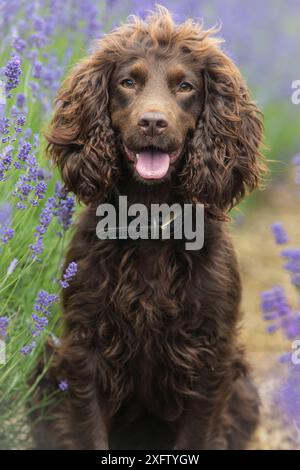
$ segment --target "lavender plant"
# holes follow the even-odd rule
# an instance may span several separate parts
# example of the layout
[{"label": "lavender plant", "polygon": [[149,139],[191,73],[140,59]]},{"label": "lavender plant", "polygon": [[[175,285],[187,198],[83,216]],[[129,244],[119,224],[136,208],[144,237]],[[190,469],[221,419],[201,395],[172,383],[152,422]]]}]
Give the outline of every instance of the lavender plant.
[{"label": "lavender plant", "polygon": [[[285,290],[282,286],[275,286],[271,289],[261,293],[261,305],[264,319],[268,322],[267,330],[270,334],[276,331],[281,331],[285,338],[291,341],[291,349],[279,357],[279,361],[287,367],[286,376],[274,394],[274,399],[283,411],[283,416],[295,425],[300,431],[300,354],[294,354],[294,350],[300,347],[300,329],[300,247],[295,248],[287,248],[281,249],[280,255],[284,262],[283,269],[289,273],[291,283],[296,290],[298,301],[295,307],[293,308],[287,297]],[[272,230],[276,244],[280,246],[289,244],[289,237],[282,223],[278,222],[272,225]],[[299,186],[300,162],[300,156],[297,154],[293,161],[296,175],[295,181]]]},{"label": "lavender plant", "polygon": [[[74,197],[66,192],[58,180],[58,176],[44,159],[45,145],[42,134],[42,129],[50,118],[53,101],[68,64],[76,62],[95,36],[102,34],[101,21],[106,5],[90,1],[83,3],[76,0],[59,1],[55,0],[33,2],[0,0],[0,29],[1,33],[0,60],[0,282],[0,339],[5,343],[6,363],[0,365],[0,448],[24,448],[27,438],[25,403],[32,390],[28,388],[26,381],[47,336],[59,332],[58,317],[59,309],[57,301],[60,289],[68,287],[76,274],[77,265],[74,261],[68,268],[59,282],[62,257],[69,237],[68,231],[71,225],[76,205]],[[62,379],[57,392],[68,390],[67,382]]]}]

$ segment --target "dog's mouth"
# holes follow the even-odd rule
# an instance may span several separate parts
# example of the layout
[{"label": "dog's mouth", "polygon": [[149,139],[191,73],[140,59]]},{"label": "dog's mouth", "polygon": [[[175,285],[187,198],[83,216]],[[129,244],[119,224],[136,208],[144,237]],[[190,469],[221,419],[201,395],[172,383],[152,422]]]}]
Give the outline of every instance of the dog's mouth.
[{"label": "dog's mouth", "polygon": [[154,146],[150,146],[142,148],[138,150],[130,150],[125,144],[124,147],[126,154],[129,159],[133,164],[135,169],[139,176],[143,178],[148,180],[155,179],[155,180],[163,178],[168,172],[171,164],[175,162],[179,156],[181,152],[181,148],[171,153],[159,148]]}]

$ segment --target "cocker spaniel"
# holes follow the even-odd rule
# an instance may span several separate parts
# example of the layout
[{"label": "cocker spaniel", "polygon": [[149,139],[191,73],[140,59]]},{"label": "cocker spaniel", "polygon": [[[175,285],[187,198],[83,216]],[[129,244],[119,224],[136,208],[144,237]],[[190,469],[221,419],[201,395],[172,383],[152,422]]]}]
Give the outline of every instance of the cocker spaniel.
[{"label": "cocker spaniel", "polygon": [[[91,56],[82,61],[70,74],[59,93],[53,119],[47,134],[49,155],[59,168],[65,185],[86,207],[80,219],[67,255],[66,266],[73,260],[78,264],[78,274],[63,294],[63,333],[59,344],[49,343],[47,349],[51,357],[50,366],[41,379],[33,397],[35,406],[56,390],[61,377],[68,381],[69,389],[43,407],[43,417],[36,411],[32,413],[34,437],[38,448],[89,449],[243,449],[256,426],[258,418],[258,397],[249,377],[247,364],[237,337],[240,312],[241,285],[237,262],[227,228],[229,210],[258,185],[264,166],[260,148],[263,130],[261,113],[253,102],[238,69],[221,50],[214,30],[206,30],[191,20],[176,25],[166,8],[159,7],[144,20],[135,17],[100,40]],[[105,201],[115,205],[116,195],[126,195],[129,204],[203,204],[205,209],[205,240],[202,250],[186,250],[184,240],[99,239],[96,234],[96,208]],[[37,378],[44,367],[41,361],[35,373]]]}]

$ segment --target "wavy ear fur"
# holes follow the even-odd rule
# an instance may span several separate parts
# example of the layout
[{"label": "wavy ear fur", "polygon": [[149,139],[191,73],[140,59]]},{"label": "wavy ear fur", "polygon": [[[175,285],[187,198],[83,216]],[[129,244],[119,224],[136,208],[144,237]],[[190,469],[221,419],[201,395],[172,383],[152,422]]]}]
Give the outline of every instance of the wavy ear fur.
[{"label": "wavy ear fur", "polygon": [[107,84],[113,68],[112,64],[98,52],[78,65],[64,83],[56,99],[57,106],[48,132],[46,136],[48,143],[47,149],[53,161],[59,168],[67,189],[75,193],[79,200],[87,204],[97,201],[101,201],[109,191],[118,175],[117,158],[114,142],[115,140],[107,109],[108,99]]},{"label": "wavy ear fur", "polygon": [[262,114],[250,98],[249,93],[237,67],[216,46],[206,57],[202,71],[205,85],[205,105],[196,130],[188,146],[185,165],[181,176],[184,192],[189,195],[191,200],[204,203],[209,211],[220,218],[226,218],[225,213],[240,201],[246,193],[252,191],[258,184],[264,168],[263,158],[259,150],[263,133]]}]

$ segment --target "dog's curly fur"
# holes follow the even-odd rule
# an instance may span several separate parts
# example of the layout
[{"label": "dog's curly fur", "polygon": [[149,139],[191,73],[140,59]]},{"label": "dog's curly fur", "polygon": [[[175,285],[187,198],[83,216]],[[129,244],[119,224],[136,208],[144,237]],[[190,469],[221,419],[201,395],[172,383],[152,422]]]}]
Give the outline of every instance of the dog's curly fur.
[{"label": "dog's curly fur", "polygon": [[[263,160],[259,150],[262,137],[262,121],[237,68],[220,49],[213,30],[206,31],[191,21],[176,26],[165,8],[159,8],[145,21],[135,18],[102,39],[93,54],[76,67],[60,90],[52,123],[47,135],[49,153],[60,169],[66,187],[88,206],[81,217],[66,260],[78,262],[78,274],[63,294],[64,329],[60,345],[47,344],[52,363],[41,379],[32,399],[37,406],[46,395],[56,391],[60,379],[68,380],[69,390],[50,403],[42,418],[37,411],[32,413],[33,431],[38,447],[75,449],[140,448],[211,449],[244,448],[258,421],[258,398],[249,378],[243,351],[237,340],[241,288],[238,266],[226,226],[227,211],[258,185],[263,168]],[[126,64],[130,57],[141,57],[148,48],[165,58],[183,58],[201,77],[203,85],[201,104],[194,128],[187,131],[180,162],[167,182],[159,185],[142,185],[125,166],[118,129],[114,126],[113,109],[120,106],[111,104],[115,94],[110,85],[117,65]],[[186,251],[181,240],[99,240],[96,236],[95,206],[110,199],[116,189],[127,195],[130,201],[163,202],[199,202],[205,205],[205,245],[201,251]],[[41,361],[33,380],[44,370]]]}]

